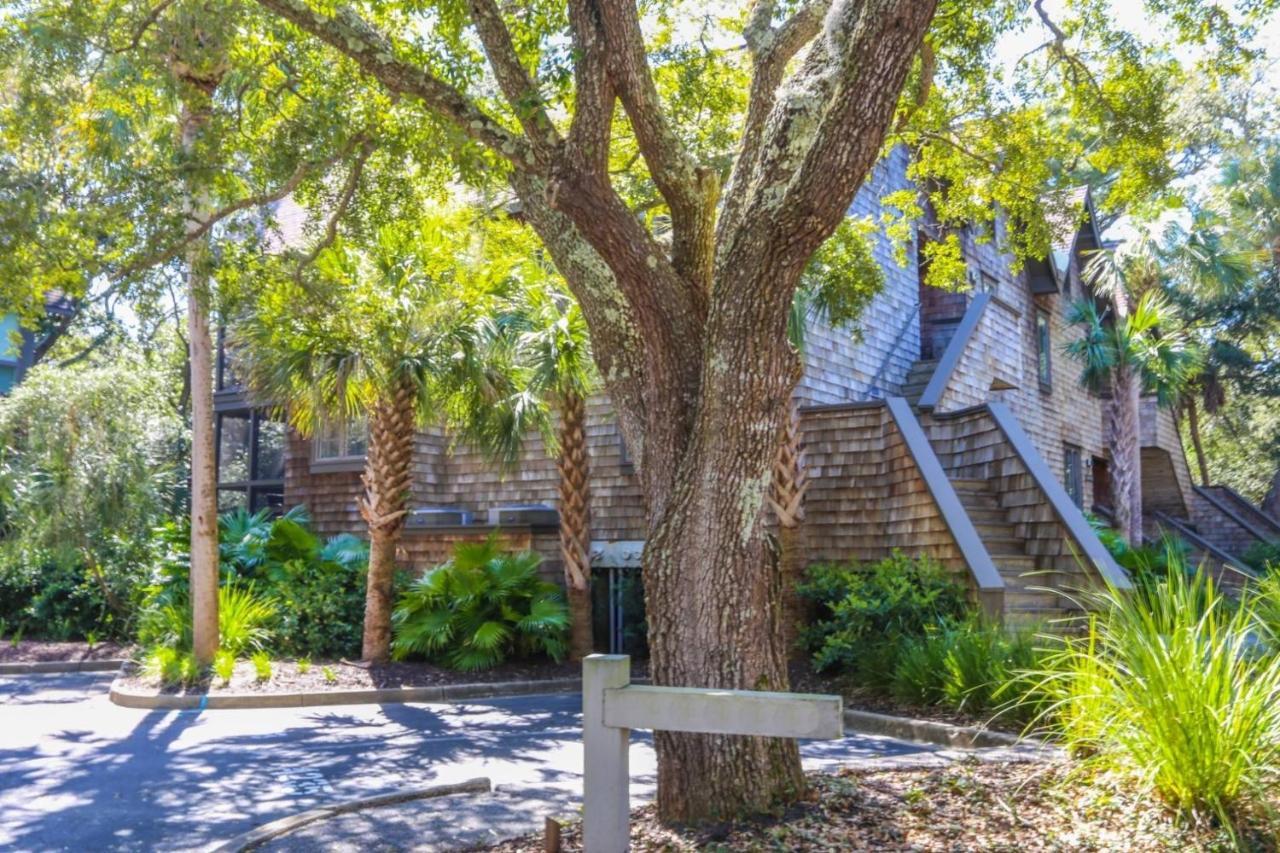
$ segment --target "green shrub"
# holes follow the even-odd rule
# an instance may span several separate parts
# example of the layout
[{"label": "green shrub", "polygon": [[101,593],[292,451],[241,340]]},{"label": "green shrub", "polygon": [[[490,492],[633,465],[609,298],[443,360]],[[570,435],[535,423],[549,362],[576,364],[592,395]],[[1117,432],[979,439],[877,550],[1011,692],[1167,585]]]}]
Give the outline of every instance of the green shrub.
[{"label": "green shrub", "polygon": [[306,657],[298,659],[296,663],[299,674],[305,675],[312,669],[312,663],[310,659]]},{"label": "green shrub", "polygon": [[886,687],[891,680],[902,639],[921,636],[927,627],[963,617],[968,608],[964,587],[955,582],[944,567],[928,557],[913,558],[896,551],[891,557],[873,564],[819,564],[810,569],[808,579],[797,588],[802,596],[814,602],[817,610],[813,623],[802,632],[801,641],[811,654],[817,671],[841,671],[857,675],[870,686]]},{"label": "green shrub", "polygon": [[998,710],[1025,719],[1034,714],[1035,706],[1027,700],[1035,682],[1024,674],[1037,665],[1043,653],[1038,651],[1036,637],[1032,631],[1010,631],[972,614],[964,620],[944,622],[928,628],[918,637],[904,638],[899,649],[890,687],[891,694],[899,700],[912,703],[947,706],[960,711],[977,714]]},{"label": "green shrub", "polygon": [[[260,649],[267,643],[271,635],[270,626],[277,614],[277,604],[269,597],[256,592],[252,583],[241,584],[233,583],[219,587],[218,595],[219,647],[237,657],[251,649]],[[165,601],[143,611],[138,634],[139,643],[147,648],[162,647],[187,652],[192,648],[192,619],[190,607],[186,601],[175,603]]]},{"label": "green shrub", "polygon": [[194,659],[189,653],[166,647],[156,647],[149,651],[144,660],[144,673],[156,677],[166,686],[187,685],[195,683],[199,677],[199,670]]},{"label": "green shrub", "polygon": [[1260,572],[1280,571],[1280,540],[1275,540],[1268,542],[1255,542],[1241,555],[1241,559],[1250,567]]},{"label": "green shrub", "polygon": [[452,559],[428,572],[402,595],[393,615],[393,654],[398,660],[416,654],[436,659],[457,670],[470,671],[492,668],[511,656],[524,657],[541,653],[560,661],[565,653],[569,614],[558,587],[539,578],[537,570],[542,558],[534,552],[503,553],[494,537],[483,543],[457,544]]},{"label": "green shrub", "polygon": [[236,656],[224,649],[216,653],[213,664],[213,670],[215,674],[221,681],[224,686],[228,684],[233,676],[236,662]]},{"label": "green shrub", "polygon": [[[279,518],[272,519],[266,510],[251,514],[241,508],[219,517],[222,588],[252,586],[273,601],[275,613],[271,650],[280,656],[337,657],[355,654],[360,650],[368,544],[346,533],[323,542],[306,527],[310,521],[304,509],[298,506]],[[183,633],[170,625],[157,640],[153,625],[160,613],[163,620],[183,618],[186,614],[189,576],[188,529],[184,522],[173,522],[161,528],[159,551],[139,633],[140,643],[172,642]]]},{"label": "green shrub", "polygon": [[1149,544],[1131,545],[1116,531],[1101,519],[1090,516],[1089,521],[1095,533],[1119,565],[1125,569],[1131,579],[1140,587],[1159,582],[1166,577],[1171,567],[1185,571],[1190,564],[1191,547],[1176,534],[1165,531],[1156,542]]},{"label": "green shrub", "polygon": [[92,630],[100,636],[118,638],[129,635],[150,560],[154,526],[181,506],[183,424],[166,397],[169,378],[143,359],[121,358],[110,366],[35,366],[9,396],[0,397],[0,618],[26,625],[29,636],[59,640],[77,638]]},{"label": "green shrub", "polygon": [[262,682],[269,681],[272,675],[272,666],[270,656],[264,649],[256,652],[251,656],[250,660],[255,672],[257,680]]},{"label": "green shrub", "polygon": [[326,684],[335,684],[338,680],[336,672],[331,666],[326,665],[322,667],[322,675]]},{"label": "green shrub", "polygon": [[1267,786],[1274,783],[1280,754],[1280,655],[1258,652],[1258,603],[1252,594],[1238,604],[1222,595],[1205,574],[1188,575],[1181,565],[1171,565],[1163,579],[1153,583],[1146,594],[1136,596],[1111,590],[1090,598],[1097,613],[1084,637],[1070,639],[1039,669],[1037,689],[1048,703],[1041,719],[1088,768],[1125,773],[1184,816],[1216,818],[1229,824],[1265,800]]}]

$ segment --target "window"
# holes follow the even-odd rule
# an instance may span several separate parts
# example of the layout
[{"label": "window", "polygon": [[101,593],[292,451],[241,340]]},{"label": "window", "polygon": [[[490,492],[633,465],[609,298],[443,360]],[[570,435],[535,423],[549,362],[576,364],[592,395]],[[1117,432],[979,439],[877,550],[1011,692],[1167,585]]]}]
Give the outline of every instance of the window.
[{"label": "window", "polygon": [[1064,445],[1064,457],[1063,484],[1072,501],[1080,508],[1084,507],[1083,500],[1084,490],[1083,476],[1082,453],[1080,448],[1073,445]]},{"label": "window", "polygon": [[363,459],[367,449],[367,422],[363,420],[347,422],[343,421],[325,423],[317,432],[312,443],[313,461],[318,462],[349,462]]},{"label": "window", "polygon": [[1039,383],[1042,392],[1049,393],[1052,389],[1051,340],[1049,315],[1043,311],[1037,311],[1036,316],[1036,326],[1037,368]]},{"label": "window", "polygon": [[263,508],[280,509],[284,501],[284,470],[286,435],[285,425],[259,410],[244,409],[219,413],[217,423],[218,511],[240,507],[255,511]]}]

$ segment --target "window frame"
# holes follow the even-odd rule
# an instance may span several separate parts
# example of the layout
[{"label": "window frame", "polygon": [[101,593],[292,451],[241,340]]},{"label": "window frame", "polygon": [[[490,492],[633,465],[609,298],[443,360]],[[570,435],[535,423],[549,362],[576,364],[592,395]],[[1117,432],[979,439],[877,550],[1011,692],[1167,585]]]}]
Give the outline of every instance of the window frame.
[{"label": "window frame", "polygon": [[[310,439],[310,468],[312,472],[321,473],[363,471],[367,457],[368,435],[367,419],[359,419],[363,427],[364,437],[364,450],[358,453],[351,453],[351,439],[350,432],[352,421],[341,422],[339,442],[344,452],[334,456],[322,456],[320,452],[323,440],[329,440],[322,437],[323,428],[317,431]],[[330,424],[325,427],[331,428]]]},{"label": "window frame", "polygon": [[1041,392],[1045,394],[1051,394],[1053,389],[1052,336],[1052,325],[1050,313],[1042,308],[1037,308],[1033,319],[1037,361],[1036,368],[1038,385]]},{"label": "window frame", "polygon": [[1069,497],[1079,509],[1084,509],[1085,491],[1084,452],[1080,446],[1069,443],[1063,443],[1063,485]]},{"label": "window frame", "polygon": [[[251,512],[269,505],[275,510],[283,511],[285,488],[285,472],[283,459],[280,478],[265,478],[259,476],[259,466],[261,426],[263,422],[281,422],[276,418],[271,418],[265,409],[244,407],[223,410],[216,413],[215,434],[215,460],[216,490],[221,511],[223,494],[244,494],[244,505]],[[248,455],[245,479],[227,480],[222,479],[222,458],[224,422],[225,418],[247,418],[249,422],[248,443]],[[279,495],[279,504],[259,503],[261,496]]]}]

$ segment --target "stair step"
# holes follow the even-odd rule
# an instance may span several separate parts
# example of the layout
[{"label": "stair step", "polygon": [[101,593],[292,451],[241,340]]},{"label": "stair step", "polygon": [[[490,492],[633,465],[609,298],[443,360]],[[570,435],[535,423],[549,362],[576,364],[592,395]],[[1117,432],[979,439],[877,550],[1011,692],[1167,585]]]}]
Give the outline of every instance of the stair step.
[{"label": "stair step", "polygon": [[973,521],[975,528],[984,541],[989,538],[996,539],[1012,539],[1016,538],[1011,524],[1003,520],[982,520],[976,519],[970,514],[971,521]]},{"label": "stair step", "polygon": [[1016,538],[992,537],[982,537],[983,543],[991,557],[1008,556],[1018,556],[1026,554],[1024,541]]},{"label": "stair step", "polygon": [[984,479],[954,477],[949,479],[956,491],[962,491],[986,493],[991,493],[991,485],[989,481]]},{"label": "stair step", "polygon": [[974,524],[1008,524],[1006,513],[1002,508],[996,507],[972,506],[966,506],[967,513]]}]

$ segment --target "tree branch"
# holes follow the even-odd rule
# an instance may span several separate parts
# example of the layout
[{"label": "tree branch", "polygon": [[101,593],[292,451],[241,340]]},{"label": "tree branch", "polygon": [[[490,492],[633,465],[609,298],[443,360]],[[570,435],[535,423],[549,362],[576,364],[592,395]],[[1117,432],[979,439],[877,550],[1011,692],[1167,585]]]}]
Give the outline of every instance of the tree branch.
[{"label": "tree branch", "polygon": [[748,99],[748,112],[740,149],[727,185],[724,203],[717,231],[718,238],[736,228],[750,177],[757,168],[766,119],[772,110],[788,64],[819,32],[832,0],[810,0],[779,28],[775,29],[770,25],[775,6],[772,0],[763,0],[754,7],[744,34],[753,62],[753,73]]},{"label": "tree branch", "polygon": [[527,71],[515,50],[510,34],[495,0],[468,0],[467,5],[500,88],[520,123],[534,151],[544,164],[549,158],[550,153],[560,141],[560,136],[546,112],[542,97],[534,80]]},{"label": "tree branch", "polygon": [[109,277],[114,284],[128,279],[155,266],[166,263],[179,255],[190,244],[202,238],[219,222],[236,213],[254,207],[262,206],[282,199],[294,191],[311,171],[317,168],[327,168],[350,153],[353,148],[364,141],[362,134],[351,138],[337,154],[320,161],[302,161],[283,184],[271,192],[247,197],[214,211],[175,243],[152,252],[126,264]]},{"label": "tree branch", "polygon": [[714,249],[715,208],[719,197],[718,177],[713,169],[699,166],[690,155],[683,141],[668,121],[649,69],[635,0],[595,0],[599,9],[599,20],[608,50],[610,77],[626,112],[649,171],[671,211],[673,236],[672,261],[677,271],[690,282],[700,294],[705,294],[710,286]]},{"label": "tree branch", "polygon": [[607,71],[608,55],[600,24],[597,5],[589,0],[569,0],[569,17],[574,49],[579,57],[574,64],[575,86],[575,110],[569,130],[566,148],[566,159],[582,162],[594,175],[607,173],[613,112],[616,96]]},{"label": "tree branch", "polygon": [[396,58],[394,43],[346,6],[340,7],[332,17],[312,9],[304,0],[256,0],[261,6],[283,17],[350,58],[392,93],[410,95],[421,100],[436,114],[446,119],[466,135],[512,163],[516,168],[528,168],[537,162],[528,139],[509,130],[477,106],[461,92],[445,83],[421,67]]},{"label": "tree branch", "polygon": [[375,147],[373,140],[365,140],[349,172],[336,204],[327,221],[324,235],[299,261],[294,273],[294,280],[301,286],[303,273],[325,249],[332,245],[336,239],[338,223],[348,208],[357,188],[365,164]]}]

